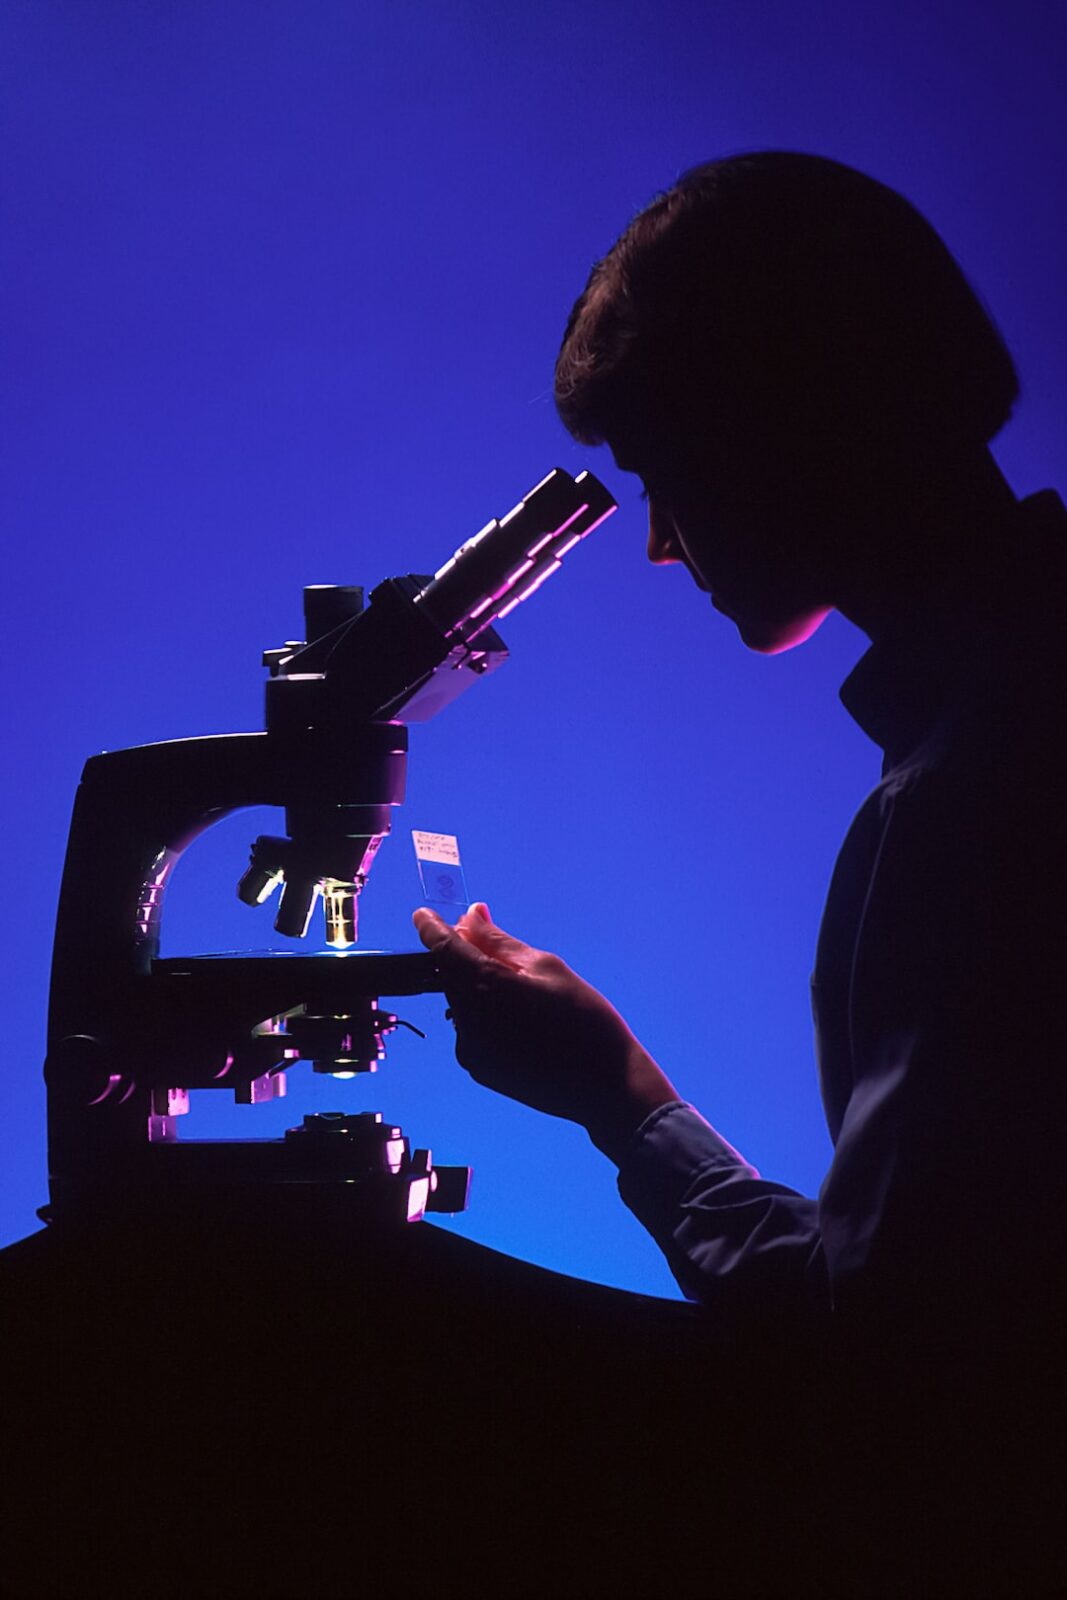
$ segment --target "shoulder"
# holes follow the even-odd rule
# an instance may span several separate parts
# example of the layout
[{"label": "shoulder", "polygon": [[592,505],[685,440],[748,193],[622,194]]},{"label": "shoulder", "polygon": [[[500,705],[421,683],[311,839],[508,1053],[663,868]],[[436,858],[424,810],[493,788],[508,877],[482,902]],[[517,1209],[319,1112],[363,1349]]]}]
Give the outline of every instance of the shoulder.
[{"label": "shoulder", "polygon": [[920,746],[889,780],[893,794],[925,794],[933,802],[940,796],[969,815],[994,817],[1040,806],[1060,789],[1063,713],[1067,693],[1067,513],[1058,495],[1048,490],[1021,503],[1020,530],[1013,557],[980,609],[958,619],[951,638],[951,657],[944,680],[950,687]]}]

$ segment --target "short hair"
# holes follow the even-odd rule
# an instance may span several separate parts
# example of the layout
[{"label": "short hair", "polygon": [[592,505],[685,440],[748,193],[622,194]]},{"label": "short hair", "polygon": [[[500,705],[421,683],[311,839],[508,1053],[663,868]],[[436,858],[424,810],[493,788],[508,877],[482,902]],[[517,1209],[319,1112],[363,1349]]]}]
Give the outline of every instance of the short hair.
[{"label": "short hair", "polygon": [[878,433],[987,442],[1007,420],[1018,394],[1017,370],[991,316],[939,235],[910,202],[883,184],[839,162],[798,152],[755,151],[696,166],[646,206],[596,266],[568,321],[556,368],[555,397],[561,419],[575,438],[589,445],[635,438],[753,406],[757,415],[802,411],[810,426],[860,428]]}]

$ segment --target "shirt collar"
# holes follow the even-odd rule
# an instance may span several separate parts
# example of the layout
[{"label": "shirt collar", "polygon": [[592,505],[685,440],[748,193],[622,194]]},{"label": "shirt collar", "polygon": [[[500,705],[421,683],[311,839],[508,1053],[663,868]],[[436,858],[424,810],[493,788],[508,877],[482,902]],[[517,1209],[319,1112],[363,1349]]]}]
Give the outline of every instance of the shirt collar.
[{"label": "shirt collar", "polygon": [[1067,513],[1058,494],[1045,490],[1020,502],[1020,538],[1018,571],[1012,574],[1010,597],[989,598],[984,604],[967,603],[951,614],[943,612],[911,617],[891,634],[871,645],[841,686],[840,700],[861,729],[892,759],[901,759],[932,729],[961,685],[992,668],[991,638],[1011,632],[1017,648],[1019,624],[1025,629],[1027,612],[1049,597],[1050,562],[1062,575],[1067,548]]}]

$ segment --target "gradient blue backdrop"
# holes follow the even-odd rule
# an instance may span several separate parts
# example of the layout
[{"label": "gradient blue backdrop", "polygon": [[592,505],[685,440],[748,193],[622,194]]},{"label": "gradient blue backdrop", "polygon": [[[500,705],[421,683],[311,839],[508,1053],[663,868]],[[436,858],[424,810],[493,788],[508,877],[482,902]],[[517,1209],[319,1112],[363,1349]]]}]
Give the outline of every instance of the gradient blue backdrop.
[{"label": "gradient blue backdrop", "polygon": [[[364,5],[330,0],[5,0],[0,10],[3,113],[4,493],[3,1077],[3,1241],[28,1233],[45,1192],[43,1045],[50,939],[71,798],[84,757],[104,747],[260,726],[260,651],[299,631],[301,586],[434,569],[459,541],[508,507],[552,465],[595,467],[621,498],[621,511],[504,630],[514,657],[502,672],[412,738],[410,797],[364,896],[366,942],[406,948],[417,891],[408,828],[457,832],[472,892],[529,941],[556,949],[615,1000],[679,1085],[765,1173],[812,1192],[828,1158],[811,1053],[807,983],[823,893],[840,837],[879,760],[835,700],[864,639],[837,617],[803,650],[771,661],[749,655],[680,571],[647,568],[637,485],[562,434],[549,395],[561,325],[590,265],[650,194],[696,160],[754,145],[803,147],[854,163],[907,192],[941,229],[991,304],[1020,362],[1025,396],[997,451],[1019,492],[1064,482],[1064,18],[1061,5],[669,0]],[[271,1133],[314,1105],[382,1108],[443,1160],[472,1161],[473,1209],[455,1225],[475,1238],[567,1272],[662,1294],[677,1292],[656,1251],[616,1198],[612,1170],[576,1129],[543,1120],[470,1084],[454,1063],[438,998],[404,1007],[431,1037],[398,1036],[382,1074],[346,1087],[296,1072],[282,1107],[196,1111],[186,1128]],[[269,921],[235,902],[231,888],[264,817],[231,818],[182,863],[172,888],[168,951],[265,945]]]}]

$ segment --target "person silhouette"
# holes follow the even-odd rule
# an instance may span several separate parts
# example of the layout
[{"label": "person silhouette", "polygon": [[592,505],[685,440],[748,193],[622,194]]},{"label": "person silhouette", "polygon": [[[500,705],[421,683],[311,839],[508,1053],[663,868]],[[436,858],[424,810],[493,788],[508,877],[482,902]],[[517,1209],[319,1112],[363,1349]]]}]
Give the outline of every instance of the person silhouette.
[{"label": "person silhouette", "polygon": [[499,928],[479,902],[451,929],[426,907],[413,920],[443,973],[461,1063],[479,1083],[578,1124],[617,1166],[620,1195],[660,1245],[682,1289],[722,1329],[810,1349],[823,1383],[813,1458],[832,1479],[861,1592],[1046,1593],[1067,1581],[1054,1530],[1061,1421],[1057,1337],[1064,1307],[1065,1096],[1059,1019],[1067,983],[1061,909],[1067,887],[1058,749],[1064,691],[1067,513],[1051,490],[1019,500],[988,449],[1019,395],[1014,364],[992,319],[939,235],[905,198],[838,161],[790,151],[757,151],[699,165],[643,210],[593,270],[568,322],[556,369],[556,407],[577,440],[610,447],[620,469],[640,475],[649,505],[649,560],[682,564],[751,650],[778,655],[806,641],[834,608],[865,632],[871,645],[840,691],[846,709],[885,755],[881,781],[856,814],[834,868],[818,938],[811,991],[821,1092],[835,1153],[817,1199],[762,1177],[682,1095],[611,1004],[559,960]]}]

